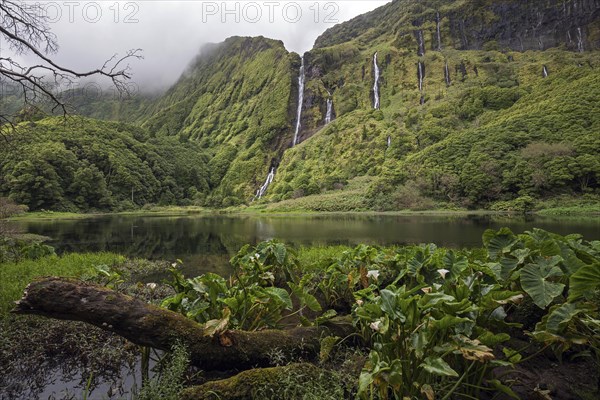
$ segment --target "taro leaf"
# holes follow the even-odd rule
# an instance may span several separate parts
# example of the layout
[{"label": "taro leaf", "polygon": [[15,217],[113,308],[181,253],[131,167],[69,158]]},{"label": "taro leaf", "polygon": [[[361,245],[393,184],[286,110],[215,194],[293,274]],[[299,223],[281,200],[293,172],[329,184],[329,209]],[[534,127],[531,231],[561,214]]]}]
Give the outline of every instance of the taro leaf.
[{"label": "taro leaf", "polygon": [[370,386],[373,382],[373,376],[370,372],[363,371],[360,375],[358,385],[358,393],[359,395],[364,394],[366,394]]},{"label": "taro leaf", "polygon": [[405,319],[405,317],[401,312],[397,304],[397,294],[387,289],[381,290],[381,308],[383,312],[389,315],[391,319],[395,320],[399,320],[403,323]]},{"label": "taro leaf", "polygon": [[412,258],[407,262],[408,266],[408,275],[413,277],[418,275],[420,271],[430,260],[430,256],[425,254],[425,252],[421,249],[419,249],[413,258]]},{"label": "taro leaf", "polygon": [[489,330],[485,330],[477,339],[483,344],[489,347],[494,347],[511,339],[511,336],[506,333],[501,333],[495,334]]},{"label": "taro leaf", "polygon": [[337,316],[337,312],[333,309],[329,309],[324,313],[320,316],[314,320],[315,325],[319,325],[324,323],[328,321]]},{"label": "taro leaf", "polygon": [[558,334],[562,333],[572,319],[580,313],[591,311],[591,309],[579,304],[569,303],[565,303],[553,307],[549,310],[547,318],[544,318],[545,326],[546,330],[551,333]]},{"label": "taro leaf", "polygon": [[426,384],[421,387],[421,394],[425,395],[425,398],[428,400],[434,400],[435,398],[435,393],[431,385],[427,384]]},{"label": "taro leaf", "polygon": [[321,364],[327,361],[333,349],[340,339],[340,337],[336,336],[328,336],[320,340],[320,347],[319,360]]},{"label": "taro leaf", "polygon": [[487,382],[498,392],[500,392],[514,399],[519,400],[520,400],[520,397],[509,387],[505,385],[498,380],[496,379],[492,379],[494,380],[488,380]]},{"label": "taro leaf", "polygon": [[589,298],[594,295],[596,289],[600,287],[600,263],[596,263],[579,268],[577,272],[571,275],[569,282],[569,296],[568,301],[571,302],[576,300],[582,297]]},{"label": "taro leaf", "polygon": [[310,310],[315,311],[321,311],[322,308],[317,299],[311,294],[303,287],[292,282],[288,282],[288,286],[292,289],[293,294],[300,300],[302,305],[308,306]]},{"label": "taro leaf", "polygon": [[415,354],[419,359],[423,357],[425,348],[429,342],[427,334],[424,330],[420,330],[412,334],[411,339],[411,344],[414,350],[415,350]]},{"label": "taro leaf", "polygon": [[455,302],[456,300],[454,297],[443,293],[426,293],[418,302],[418,306],[422,309],[434,307],[439,303],[450,302]]},{"label": "taro leaf", "polygon": [[489,361],[495,358],[491,348],[481,344],[478,340],[465,339],[460,345],[458,349],[464,358],[468,360],[483,362]]},{"label": "taro leaf", "polygon": [[224,331],[227,327],[231,314],[230,308],[225,308],[223,311],[223,317],[220,319],[216,319],[207,321],[204,326],[204,331],[203,335],[206,336],[212,337]]},{"label": "taro leaf", "polygon": [[470,321],[468,318],[463,318],[447,315],[445,316],[439,320],[434,320],[432,321],[432,325],[436,328],[441,330],[445,330],[456,326],[459,324]]},{"label": "taro leaf", "polygon": [[284,289],[275,287],[267,287],[262,289],[268,294],[270,298],[275,299],[279,303],[284,305],[287,310],[292,310],[292,301],[290,297],[288,292]]},{"label": "taro leaf", "polygon": [[423,363],[419,365],[428,372],[432,374],[441,376],[458,377],[458,373],[447,364],[442,358],[438,357],[434,357],[430,356],[425,359]]},{"label": "taro leaf", "polygon": [[454,251],[450,250],[444,255],[443,262],[444,268],[450,271],[453,278],[455,278],[461,275],[461,273],[465,271],[468,267],[468,259],[463,255],[456,255]]},{"label": "taro leaf", "polygon": [[549,259],[537,258],[537,264],[527,264],[521,271],[520,281],[523,288],[531,297],[533,301],[538,307],[543,308],[547,307],[554,299],[561,294],[565,286],[564,284],[553,282],[549,280],[550,278],[563,276],[563,272],[557,265],[562,259],[558,255]]},{"label": "taro leaf", "polygon": [[287,251],[285,244],[281,243],[275,243],[273,251],[274,253],[277,261],[280,265],[284,263],[286,257]]},{"label": "taro leaf", "polygon": [[402,361],[395,358],[390,365],[390,370],[388,374],[388,381],[391,386],[397,391],[401,388],[403,383],[402,374]]},{"label": "taro leaf", "polygon": [[518,242],[518,239],[509,228],[503,228],[497,231],[489,229],[484,232],[483,237],[483,242],[488,251],[489,255],[492,260],[496,260],[502,254],[510,252],[513,246]]}]

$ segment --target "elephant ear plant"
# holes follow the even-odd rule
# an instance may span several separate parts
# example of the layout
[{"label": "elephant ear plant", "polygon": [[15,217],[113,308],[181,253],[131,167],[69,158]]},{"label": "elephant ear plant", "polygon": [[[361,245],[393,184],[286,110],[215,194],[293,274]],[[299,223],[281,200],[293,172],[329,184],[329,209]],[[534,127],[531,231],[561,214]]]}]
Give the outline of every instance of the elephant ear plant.
[{"label": "elephant ear plant", "polygon": [[463,397],[478,398],[483,391],[501,390],[512,395],[512,391],[491,377],[492,367],[512,365],[509,361],[497,360],[492,351],[493,346],[508,339],[508,335],[497,334],[487,329],[493,320],[504,322],[503,306],[519,301],[523,297],[516,293],[507,291],[471,266],[466,253],[450,251],[441,253],[432,248],[423,246],[416,249],[413,257],[401,257],[402,261],[397,266],[398,278],[391,284],[381,289],[375,282],[365,289],[355,293],[356,305],[353,310],[354,320],[372,349],[359,381],[359,397],[364,398],[409,398],[445,399],[460,393]]}]

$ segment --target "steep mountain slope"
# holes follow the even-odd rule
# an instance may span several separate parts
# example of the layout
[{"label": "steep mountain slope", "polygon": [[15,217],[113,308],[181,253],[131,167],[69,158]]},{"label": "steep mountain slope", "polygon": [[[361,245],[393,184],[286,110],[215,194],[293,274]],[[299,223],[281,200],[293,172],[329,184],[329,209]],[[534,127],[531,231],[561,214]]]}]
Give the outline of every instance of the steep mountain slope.
[{"label": "steep mountain slope", "polygon": [[[468,206],[480,206],[525,195],[544,197],[563,192],[587,192],[597,190],[600,173],[597,144],[600,129],[595,122],[600,60],[598,52],[588,50],[599,46],[600,4],[593,1],[479,2],[398,0],[328,31],[317,40],[316,48],[307,54],[307,79],[301,137],[307,141],[285,153],[270,193],[272,200],[287,199],[330,190],[357,176],[369,175],[377,179],[363,180],[366,184],[363,208],[394,209],[418,206],[402,199],[409,193]],[[538,163],[570,163],[571,172],[562,171],[562,178],[532,176],[532,168],[539,172]],[[328,100],[332,100],[336,120],[323,129]],[[374,110],[375,52],[377,56],[379,109]],[[549,152],[545,160],[532,161],[530,152]],[[587,161],[580,168],[562,156]],[[582,40],[574,46],[569,40],[575,33]],[[520,50],[553,46],[560,48],[545,50]],[[547,111],[538,108],[542,97]],[[536,18],[540,24],[523,26]],[[568,97],[570,107],[561,106]],[[514,172],[518,164],[522,174]],[[455,149],[460,142],[462,153]]]}]

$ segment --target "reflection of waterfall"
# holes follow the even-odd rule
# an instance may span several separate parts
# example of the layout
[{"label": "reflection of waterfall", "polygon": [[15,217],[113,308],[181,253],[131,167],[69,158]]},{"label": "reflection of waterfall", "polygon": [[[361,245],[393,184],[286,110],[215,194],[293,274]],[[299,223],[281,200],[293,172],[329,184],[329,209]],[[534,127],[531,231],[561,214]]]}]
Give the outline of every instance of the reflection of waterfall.
[{"label": "reflection of waterfall", "polygon": [[544,64],[543,69],[543,78],[547,78],[549,74],[548,73],[547,67]]},{"label": "reflection of waterfall", "polygon": [[255,199],[260,199],[265,193],[269,186],[272,182],[274,178],[275,173],[275,169],[276,168],[272,167],[264,183],[257,191],[255,197]]},{"label": "reflection of waterfall", "polygon": [[379,68],[377,64],[377,52],[376,52],[373,59],[374,67],[375,80],[373,89],[374,91],[374,109],[379,109],[380,107],[379,90],[379,82],[380,72]]},{"label": "reflection of waterfall", "polygon": [[445,63],[445,69],[444,73],[446,85],[449,87],[451,85],[451,81],[449,67],[447,61]]},{"label": "reflection of waterfall", "polygon": [[423,56],[425,53],[425,46],[424,41],[423,32],[420,28],[417,32],[418,48],[418,56]]},{"label": "reflection of waterfall", "polygon": [[578,52],[582,53],[584,52],[584,48],[582,32],[581,28],[580,27],[577,29],[578,35]]},{"label": "reflection of waterfall", "polygon": [[418,74],[419,90],[422,91],[423,89],[423,83],[425,70],[424,72],[424,66],[423,62],[419,61],[418,64],[418,68],[417,72]]},{"label": "reflection of waterfall", "polygon": [[327,107],[325,119],[325,124],[329,124],[331,122],[332,118],[332,112],[333,100],[330,98],[328,98],[327,101]]},{"label": "reflection of waterfall", "polygon": [[436,14],[436,22],[437,42],[437,50],[440,51],[442,50],[441,37],[440,19],[440,15],[438,11]]},{"label": "reflection of waterfall", "polygon": [[298,136],[301,126],[301,118],[303,103],[304,91],[305,77],[305,73],[304,56],[302,56],[301,61],[301,65],[299,73],[298,82],[298,99],[297,114],[297,118],[292,147],[296,145],[298,140]]}]

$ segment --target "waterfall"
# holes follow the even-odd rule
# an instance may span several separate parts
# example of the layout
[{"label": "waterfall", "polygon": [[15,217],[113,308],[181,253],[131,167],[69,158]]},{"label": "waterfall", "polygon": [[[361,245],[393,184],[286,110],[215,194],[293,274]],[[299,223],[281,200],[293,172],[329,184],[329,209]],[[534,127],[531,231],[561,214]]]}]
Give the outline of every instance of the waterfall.
[{"label": "waterfall", "polygon": [[449,87],[451,84],[451,80],[449,68],[447,60],[445,63],[445,69],[444,73],[446,85]]},{"label": "waterfall", "polygon": [[379,68],[377,64],[377,52],[376,52],[373,59],[374,67],[375,80],[373,88],[374,92],[374,109],[379,109],[380,107],[379,90],[379,84],[380,72]]},{"label": "waterfall", "polygon": [[391,136],[388,136],[387,141],[387,147],[389,148],[391,145]]},{"label": "waterfall", "polygon": [[582,53],[584,52],[584,48],[582,32],[581,28],[580,27],[577,29],[578,35],[578,52]]},{"label": "waterfall", "polygon": [[301,125],[301,119],[303,103],[304,94],[305,76],[305,67],[304,56],[302,56],[301,61],[301,65],[299,73],[298,82],[298,95],[297,118],[292,146],[296,145],[298,141],[298,135],[300,131]]},{"label": "waterfall", "polygon": [[333,100],[330,98],[328,98],[327,101],[327,107],[325,119],[325,124],[329,124],[331,122],[332,118],[332,112]]},{"label": "waterfall", "polygon": [[543,72],[542,70],[543,76],[543,78],[547,78],[549,74],[548,71],[547,67],[544,64],[543,68]]},{"label": "waterfall", "polygon": [[420,60],[418,63],[418,72],[419,90],[421,91],[423,90],[424,72],[424,65]]},{"label": "waterfall", "polygon": [[423,32],[420,28],[417,32],[418,46],[419,46],[418,51],[418,56],[424,56],[425,52],[425,46],[424,41]]},{"label": "waterfall", "polygon": [[275,169],[276,168],[272,167],[264,183],[257,191],[255,197],[255,199],[260,199],[265,193],[269,186],[272,182],[274,178],[275,173]]},{"label": "waterfall", "polygon": [[437,50],[440,51],[442,50],[441,37],[440,19],[440,15],[438,11],[436,14],[436,23],[437,41],[438,43]]}]

